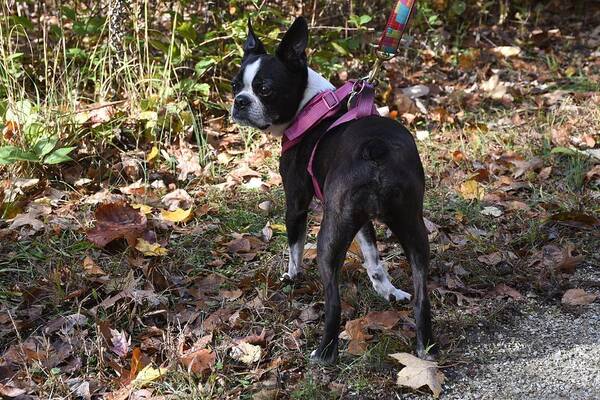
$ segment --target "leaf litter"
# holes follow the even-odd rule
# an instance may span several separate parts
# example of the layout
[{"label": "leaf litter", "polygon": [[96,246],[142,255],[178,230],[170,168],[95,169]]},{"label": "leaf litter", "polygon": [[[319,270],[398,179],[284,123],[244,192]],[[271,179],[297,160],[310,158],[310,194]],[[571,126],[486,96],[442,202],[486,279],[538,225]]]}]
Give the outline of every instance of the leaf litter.
[{"label": "leaf litter", "polygon": [[[0,332],[12,340],[1,358],[1,377],[10,369],[12,380],[0,380],[0,393],[7,397],[36,392],[43,382],[37,375],[28,383],[23,371],[39,363],[75,376],[89,365],[86,354],[77,350],[103,339],[104,353],[93,354],[105,370],[101,383],[91,373],[68,386],[83,397],[112,392],[112,399],[154,396],[153,384],[179,369],[194,376],[194,384],[223,379],[234,398],[244,390],[256,392],[271,364],[282,376],[291,377],[286,395],[305,375],[302,355],[308,354],[322,317],[322,297],[314,272],[316,249],[311,235],[304,258],[310,279],[297,286],[280,284],[276,275],[283,269],[281,196],[277,194],[282,180],[266,160],[279,151],[277,141],[261,137],[247,152],[239,134],[223,124],[210,122],[206,128],[216,133],[207,168],[201,166],[199,148],[185,137],[169,143],[150,142],[127,152],[105,152],[122,181],[109,180],[81,159],[78,168],[65,168],[64,179],[75,187],[59,186],[54,181],[27,177],[6,179],[0,187],[0,206],[7,223],[0,222],[0,237],[11,249],[0,253],[21,269],[24,264],[7,239],[44,240],[66,253],[74,250],[54,244],[57,237],[72,232],[98,246],[63,260],[46,250],[48,268],[36,281],[6,285],[12,304],[0,307]],[[546,296],[551,287],[561,288],[555,297],[567,306],[583,307],[598,300],[594,285],[566,290],[566,281],[597,261],[581,238],[596,238],[597,216],[585,205],[598,196],[597,126],[588,111],[598,104],[597,94],[561,89],[575,68],[597,77],[587,58],[572,60],[557,50],[556,39],[564,33],[543,29],[531,32],[518,46],[502,39],[490,48],[473,43],[456,53],[446,48],[433,48],[416,43],[419,63],[389,63],[385,69],[392,83],[383,96],[391,117],[401,118],[418,136],[432,191],[442,187],[444,213],[436,214],[437,204],[426,209],[426,222],[435,259],[431,273],[434,313],[450,310],[472,314],[488,299],[528,301],[529,296]],[[367,277],[349,261],[343,273],[347,282],[343,339],[348,341],[347,354],[363,354],[388,335],[401,342],[411,339],[414,327],[408,310],[371,312],[373,303],[351,293],[371,289]],[[78,117],[84,126],[103,128],[124,110],[118,104],[100,103],[82,107]],[[409,282],[408,263],[392,240],[379,243],[396,282]],[[441,382],[435,368],[402,358],[409,363],[401,382],[416,385],[414,370],[423,367],[429,377],[425,385],[437,391]],[[555,73],[534,57],[550,50],[562,65]],[[545,127],[531,114],[533,108],[565,122]],[[13,142],[23,132],[17,121],[4,124],[4,136]],[[224,208],[249,211],[233,229]],[[513,144],[548,143],[548,154]],[[390,377],[372,368],[374,385],[388,383]],[[169,349],[169,340],[178,335],[185,337],[183,348]],[[484,26],[478,31],[484,38],[499,39],[497,32]],[[227,171],[221,176],[209,176],[214,161]],[[586,157],[580,171],[570,172],[578,154]],[[574,197],[568,182],[574,176],[582,183]],[[160,115],[152,110],[140,119],[154,123]],[[269,324],[269,333],[257,334],[255,324]],[[127,242],[126,257],[118,253],[118,242]],[[595,38],[581,31],[581,42],[584,46]],[[186,239],[194,244],[183,251],[179,248]],[[15,326],[24,339],[16,346]],[[309,232],[314,235],[319,223],[315,218]],[[250,191],[260,200],[246,201]],[[490,113],[483,120],[477,109]],[[253,210],[261,214],[255,224]],[[209,191],[219,190],[211,200]],[[163,354],[177,355],[172,361]]]}]

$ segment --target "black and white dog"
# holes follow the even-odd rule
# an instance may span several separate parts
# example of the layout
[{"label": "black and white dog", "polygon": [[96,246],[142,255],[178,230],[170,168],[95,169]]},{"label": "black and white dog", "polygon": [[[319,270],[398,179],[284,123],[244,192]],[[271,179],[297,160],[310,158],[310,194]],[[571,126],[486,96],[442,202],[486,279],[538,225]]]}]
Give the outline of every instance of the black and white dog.
[{"label": "black and white dog", "polygon": [[[363,254],[368,275],[377,293],[389,300],[411,300],[411,295],[394,287],[377,251],[375,231],[372,222],[375,218],[386,224],[399,240],[412,266],[414,286],[414,305],[417,334],[417,355],[425,358],[428,348],[433,349],[430,308],[426,283],[429,259],[428,238],[422,215],[424,188],[424,173],[414,141],[410,133],[398,122],[379,116],[370,116],[341,125],[322,135],[339,115],[324,120],[305,135],[299,144],[283,154],[280,160],[280,169],[286,197],[286,224],[290,251],[288,271],[283,276],[287,279],[295,279],[301,271],[309,205],[315,193],[307,167],[312,150],[318,139],[322,137],[312,166],[324,195],[324,214],[318,238],[318,265],[325,291],[325,331],[319,347],[310,355],[313,360],[328,363],[335,362],[338,352],[338,336],[340,321],[339,273],[352,240],[357,237]],[[249,24],[248,38],[245,43],[241,69],[231,83],[235,97],[231,118],[236,122],[280,135],[312,97],[333,87],[327,80],[308,67],[305,51],[308,40],[307,21],[301,17],[296,19],[284,36],[274,55],[269,55]]]}]

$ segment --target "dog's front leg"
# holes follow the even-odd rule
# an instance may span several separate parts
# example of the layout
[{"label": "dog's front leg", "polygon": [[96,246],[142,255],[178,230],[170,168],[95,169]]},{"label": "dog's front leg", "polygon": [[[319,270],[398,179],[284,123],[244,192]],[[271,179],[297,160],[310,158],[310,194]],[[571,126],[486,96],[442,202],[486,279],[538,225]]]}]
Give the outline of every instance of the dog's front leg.
[{"label": "dog's front leg", "polygon": [[294,280],[302,271],[302,264],[306,234],[308,209],[311,199],[307,195],[294,196],[286,193],[286,227],[288,239],[289,251],[289,257],[288,270],[282,276],[281,280]]}]

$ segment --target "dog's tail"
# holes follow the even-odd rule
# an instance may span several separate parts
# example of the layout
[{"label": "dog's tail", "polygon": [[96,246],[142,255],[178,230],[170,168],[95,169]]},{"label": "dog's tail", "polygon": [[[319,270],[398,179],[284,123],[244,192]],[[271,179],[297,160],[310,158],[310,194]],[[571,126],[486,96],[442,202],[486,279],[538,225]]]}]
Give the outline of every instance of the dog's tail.
[{"label": "dog's tail", "polygon": [[378,165],[383,163],[387,157],[390,150],[388,145],[382,140],[377,138],[374,138],[365,143],[362,148],[361,156],[364,160],[373,162]]}]

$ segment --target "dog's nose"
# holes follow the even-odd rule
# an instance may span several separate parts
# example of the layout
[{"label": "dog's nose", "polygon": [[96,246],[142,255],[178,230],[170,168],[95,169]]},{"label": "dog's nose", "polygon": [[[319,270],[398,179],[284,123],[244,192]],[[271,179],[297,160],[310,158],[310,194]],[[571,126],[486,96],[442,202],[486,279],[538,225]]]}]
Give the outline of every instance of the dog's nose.
[{"label": "dog's nose", "polygon": [[235,97],[234,104],[235,107],[240,110],[246,108],[250,103],[251,102],[248,96],[242,94]]}]

